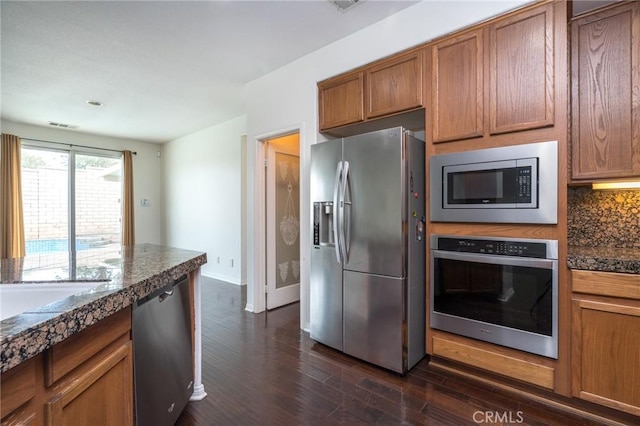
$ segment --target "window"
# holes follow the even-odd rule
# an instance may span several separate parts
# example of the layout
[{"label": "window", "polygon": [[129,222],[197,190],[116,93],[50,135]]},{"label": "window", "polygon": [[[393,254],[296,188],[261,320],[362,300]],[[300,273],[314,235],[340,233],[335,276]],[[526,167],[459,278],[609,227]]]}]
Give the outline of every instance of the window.
[{"label": "window", "polygon": [[121,224],[122,158],[98,154],[55,150],[22,145],[22,183],[26,249],[27,254],[34,254],[76,250],[115,245],[119,246],[121,241]]}]

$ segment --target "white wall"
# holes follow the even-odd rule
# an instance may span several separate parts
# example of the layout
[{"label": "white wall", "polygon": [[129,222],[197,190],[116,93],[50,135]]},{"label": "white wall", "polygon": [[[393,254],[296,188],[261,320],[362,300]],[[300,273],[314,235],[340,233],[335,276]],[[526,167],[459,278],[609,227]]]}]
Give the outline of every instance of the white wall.
[{"label": "white wall", "polygon": [[[143,243],[162,244],[162,230],[161,217],[163,201],[161,195],[161,182],[162,166],[157,154],[161,149],[161,145],[133,140],[114,138],[87,134],[75,131],[44,127],[6,121],[2,120],[2,133],[14,134],[22,138],[28,138],[65,143],[82,145],[99,148],[136,151],[137,155],[133,157],[135,212],[135,225],[136,243]],[[141,207],[140,199],[148,199],[151,203],[151,207]]]},{"label": "white wall", "polygon": [[208,263],[202,267],[202,274],[214,278],[237,284],[242,284],[242,249],[241,232],[242,226],[241,179],[242,167],[241,142],[246,130],[246,118],[241,116],[218,125],[173,140],[164,145],[163,149],[165,209],[164,223],[166,232],[165,243],[170,246],[207,252]]},{"label": "white wall", "polygon": [[255,282],[260,282],[263,268],[260,258],[264,244],[259,233],[262,201],[257,190],[261,186],[260,177],[256,173],[262,151],[258,140],[265,135],[293,128],[301,128],[301,166],[303,171],[301,193],[301,327],[307,330],[309,325],[309,302],[308,298],[310,241],[309,158],[309,145],[326,139],[317,132],[317,101],[316,82],[424,42],[530,2],[530,0],[476,1],[424,1],[310,54],[246,85],[247,92],[248,188],[248,235],[254,236],[248,243],[248,274],[247,309],[256,312],[264,311],[264,296]]}]

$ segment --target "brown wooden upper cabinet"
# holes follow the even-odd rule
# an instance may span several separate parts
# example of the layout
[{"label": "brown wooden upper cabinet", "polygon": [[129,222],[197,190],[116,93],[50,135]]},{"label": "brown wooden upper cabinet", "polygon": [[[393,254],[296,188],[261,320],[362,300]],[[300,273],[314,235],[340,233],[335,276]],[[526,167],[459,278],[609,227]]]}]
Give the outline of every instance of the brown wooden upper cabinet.
[{"label": "brown wooden upper cabinet", "polygon": [[484,131],[484,114],[483,95],[484,87],[483,74],[484,30],[481,29],[450,38],[438,43],[432,47],[432,102],[433,142],[441,142],[482,136]]},{"label": "brown wooden upper cabinet", "polygon": [[366,98],[367,100],[366,119],[375,118],[423,106],[422,66],[422,49],[388,59],[365,69]]},{"label": "brown wooden upper cabinet", "polygon": [[364,73],[361,71],[343,75],[318,83],[319,117],[319,124],[320,130],[324,130],[345,125],[357,123],[364,119]]},{"label": "brown wooden upper cabinet", "polygon": [[554,125],[554,36],[553,3],[543,5],[499,19],[476,29],[452,36],[434,44],[431,49],[431,116],[433,123],[432,137],[435,143],[545,127]]},{"label": "brown wooden upper cabinet", "polygon": [[636,177],[640,176],[640,2],[628,2],[590,15],[575,19],[571,24],[572,130],[572,179],[587,180]]},{"label": "brown wooden upper cabinet", "polygon": [[364,67],[358,70],[337,76],[318,83],[319,121],[319,129],[323,131],[338,127],[378,118],[422,107],[423,103],[423,65],[422,49],[397,55]]},{"label": "brown wooden upper cabinet", "polygon": [[554,93],[554,56],[553,3],[542,6],[513,16],[492,24],[489,28],[489,73],[490,107],[490,133],[495,134],[543,127],[553,125]]}]

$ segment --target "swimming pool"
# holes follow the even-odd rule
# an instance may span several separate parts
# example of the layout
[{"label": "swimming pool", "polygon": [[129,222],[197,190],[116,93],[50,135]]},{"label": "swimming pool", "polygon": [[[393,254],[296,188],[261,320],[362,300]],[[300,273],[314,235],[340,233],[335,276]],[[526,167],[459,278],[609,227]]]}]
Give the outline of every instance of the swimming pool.
[{"label": "swimming pool", "polygon": [[[69,251],[68,239],[47,239],[45,240],[29,240],[25,242],[27,254],[38,254],[56,252],[65,251]],[[91,245],[89,241],[76,240],[76,250],[85,250],[90,248]]]}]

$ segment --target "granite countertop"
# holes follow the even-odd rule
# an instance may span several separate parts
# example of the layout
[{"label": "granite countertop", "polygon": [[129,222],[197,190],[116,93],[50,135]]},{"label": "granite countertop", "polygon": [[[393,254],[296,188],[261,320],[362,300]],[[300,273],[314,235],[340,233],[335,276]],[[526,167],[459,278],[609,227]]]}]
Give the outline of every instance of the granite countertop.
[{"label": "granite countertop", "polygon": [[640,248],[621,248],[601,247],[569,246],[568,249],[567,264],[570,269],[576,269],[609,272],[640,274]]},{"label": "granite countertop", "polygon": [[0,321],[0,352],[1,372],[4,372],[89,326],[130,305],[141,298],[189,273],[207,262],[206,253],[147,244],[126,246],[111,249],[98,249],[79,251],[72,255],[66,252],[42,255],[35,255],[17,259],[0,260],[0,284],[9,286],[13,283],[62,282],[71,285],[76,281],[96,281],[96,287],[42,307]]}]

